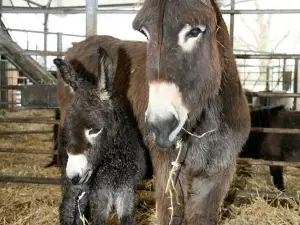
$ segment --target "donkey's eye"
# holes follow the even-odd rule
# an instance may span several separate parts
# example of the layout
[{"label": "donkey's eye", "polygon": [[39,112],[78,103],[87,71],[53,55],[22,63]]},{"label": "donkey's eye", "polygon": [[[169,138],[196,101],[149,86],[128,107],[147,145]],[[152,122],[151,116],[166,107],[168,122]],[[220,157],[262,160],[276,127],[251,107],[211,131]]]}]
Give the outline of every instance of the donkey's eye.
[{"label": "donkey's eye", "polygon": [[194,38],[199,36],[199,34],[204,33],[206,30],[206,25],[201,25],[198,27],[193,28],[185,35],[190,38],[193,37],[194,37]]},{"label": "donkey's eye", "polygon": [[147,30],[143,27],[141,27],[138,31],[144,35],[148,40],[149,38],[149,34]]},{"label": "donkey's eye", "polygon": [[85,129],[85,131],[84,132],[85,136],[89,142],[93,142],[91,141],[95,138],[101,133],[103,129],[93,128],[89,129]]},{"label": "donkey's eye", "polygon": [[[88,143],[93,144],[95,143],[96,139],[101,132],[102,132],[103,128],[101,129],[96,128],[92,128],[90,129],[85,129],[84,132],[85,137]],[[90,149],[90,146],[89,147]]]},{"label": "donkey's eye", "polygon": [[194,28],[190,30],[187,34],[187,37],[197,37],[201,32],[202,34],[202,30],[201,29],[197,27],[198,28]]},{"label": "donkey's eye", "polygon": [[90,135],[99,133],[101,130],[102,129],[97,128],[93,128],[89,130],[88,134]]}]

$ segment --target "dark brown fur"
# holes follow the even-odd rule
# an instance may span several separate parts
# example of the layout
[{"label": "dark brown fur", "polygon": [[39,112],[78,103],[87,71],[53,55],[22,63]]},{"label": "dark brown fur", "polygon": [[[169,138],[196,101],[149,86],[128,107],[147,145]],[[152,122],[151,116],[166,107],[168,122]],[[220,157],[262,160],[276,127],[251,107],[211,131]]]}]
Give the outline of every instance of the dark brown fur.
[{"label": "dark brown fur", "polygon": [[[183,148],[189,150],[176,186],[181,205],[174,205],[175,214],[173,224],[190,224],[194,225],[201,224],[217,224],[218,211],[228,190],[235,168],[236,158],[249,133],[250,127],[250,117],[246,99],[242,90],[226,26],[219,11],[213,2],[214,9],[217,13],[216,18],[216,24],[220,27],[211,41],[211,46],[218,54],[209,59],[214,68],[219,68],[221,72],[220,78],[214,77],[201,93],[190,92],[191,95],[199,95],[201,100],[206,102],[203,107],[193,107],[193,113],[186,127],[193,128],[194,132],[200,134],[214,127],[212,123],[216,118],[222,122],[218,135],[213,135],[199,141],[194,138],[188,137],[185,143],[183,143]],[[171,162],[176,158],[177,150],[163,152],[157,147],[146,129],[144,116],[148,102],[148,81],[145,73],[146,69],[146,43],[138,42],[123,41],[107,36],[94,36],[72,46],[66,54],[65,60],[68,64],[73,59],[77,59],[92,73],[97,73],[97,58],[94,57],[97,49],[100,46],[106,50],[116,64],[116,75],[115,84],[116,92],[127,97],[132,107],[140,128],[149,147],[153,163],[156,186],[157,216],[158,224],[169,224],[170,212],[169,208],[170,204],[169,196],[165,192],[166,183],[171,167]],[[205,145],[214,146],[209,149],[214,154],[218,151],[218,156],[213,155],[209,158],[205,153],[209,155],[205,149]],[[201,115],[204,119],[198,127],[194,124]],[[193,179],[189,195],[188,182],[190,175]],[[191,17],[199,12],[188,12],[187,16]],[[197,147],[189,147],[194,141],[198,142]],[[208,96],[213,97],[211,102],[207,102]],[[190,153],[197,153],[194,157]],[[174,64],[170,66],[176,67],[178,65]],[[230,128],[231,134],[227,133]],[[165,64],[172,62],[161,62]],[[205,108],[206,113],[202,114]],[[213,87],[218,87],[216,91]],[[196,166],[191,169],[191,165]]]},{"label": "dark brown fur", "polygon": [[[104,36],[92,36],[81,42],[77,43],[73,43],[73,47],[68,50],[65,56],[66,63],[71,64],[72,60],[76,59],[82,63],[86,67],[89,72],[94,74],[98,72],[98,64],[96,56],[97,47],[101,46],[107,50],[108,54],[112,56],[116,66],[116,85],[118,93],[126,96],[127,95],[132,104],[136,117],[142,120],[147,103],[144,99],[148,99],[147,90],[148,87],[146,81],[145,76],[141,76],[138,74],[144,74],[146,53],[146,43],[140,42],[128,41],[128,42],[119,40],[112,37],[103,35]],[[59,131],[63,124],[66,111],[73,96],[72,89],[65,83],[60,74],[57,70],[57,78],[58,102],[60,113],[60,118]],[[139,92],[140,88],[145,90],[145,92]],[[58,158],[57,160],[59,165],[62,165]],[[54,153],[54,159],[56,156]]]},{"label": "dark brown fur", "polygon": [[[267,160],[282,161],[287,161],[296,162],[300,161],[300,134],[277,134],[267,134],[263,142],[261,149],[260,155],[263,159]],[[289,111],[285,109],[281,109],[276,116],[271,122],[271,128],[279,128],[300,129],[300,112]],[[278,166],[270,166],[270,171],[273,178],[273,182],[276,187],[281,191],[285,190],[283,175],[283,168]]]},{"label": "dark brown fur", "polygon": [[[242,89],[226,25],[214,0],[201,1],[197,0],[177,0],[172,1],[162,0],[146,0],[133,22],[134,30],[146,29],[150,35],[148,43],[148,52],[146,64],[146,75],[150,84],[169,82],[177,85],[182,95],[183,102],[189,110],[188,119],[184,126],[188,130],[198,134],[217,128],[215,132],[199,140],[194,137],[188,136],[182,131],[177,137],[184,139],[183,148],[186,153],[176,187],[180,205],[175,203],[174,208],[175,213],[172,224],[207,225],[217,224],[218,216],[218,211],[229,188],[235,169],[236,159],[242,148],[248,136],[250,129],[250,116],[246,98]],[[170,217],[170,203],[168,194],[164,194],[172,162],[176,157],[178,150],[171,146],[164,153],[151,141],[150,148],[156,180],[157,221],[159,225],[165,225],[169,223]],[[206,32],[193,51],[187,53],[182,51],[177,42],[179,32],[187,22],[193,27],[203,24],[207,25]],[[157,123],[151,125],[157,137],[158,129]],[[170,144],[159,140],[159,145],[170,146]],[[189,183],[189,178],[192,178],[191,189],[188,189]]]},{"label": "dark brown fur", "polygon": [[56,109],[55,114],[55,119],[60,121],[59,124],[55,124],[53,130],[54,133],[53,138],[53,152],[52,159],[50,163],[46,165],[46,168],[53,166],[62,166],[62,162],[60,160],[58,146],[59,148],[59,141],[60,133],[64,123],[65,114],[68,107],[74,94],[72,90],[69,85],[65,83],[59,71],[57,71],[57,77],[56,75],[57,80],[56,83],[57,89],[58,109]]},{"label": "dark brown fur", "polygon": [[[86,206],[90,205],[92,224],[106,224],[107,217],[109,213],[111,204],[115,206],[121,224],[134,225],[134,218],[135,192],[137,183],[144,177],[148,165],[147,161],[149,153],[144,145],[130,106],[122,96],[115,96],[113,92],[114,75],[112,71],[112,67],[113,63],[110,57],[103,49],[99,49],[99,71],[98,75],[89,73],[82,68],[79,62],[74,60],[70,68],[63,60],[55,59],[54,62],[60,71],[64,79],[73,89],[75,93],[65,115],[64,125],[62,130],[64,151],[72,155],[86,155],[88,164],[86,172],[82,173],[68,173],[68,164],[66,170],[66,176],[63,176],[65,184],[63,190],[63,200],[61,206],[61,224],[73,224],[74,220],[79,221],[79,216],[75,204],[78,191],[85,192],[87,196],[80,200],[81,213],[86,210]],[[75,171],[71,165],[69,171]],[[85,134],[86,129],[89,129],[88,134]],[[77,160],[77,165],[81,164]]]},{"label": "dark brown fur", "polygon": [[[58,151],[58,142],[59,124],[54,124],[53,127],[53,138],[52,136],[53,146],[52,158],[51,162],[46,165],[45,168],[47,168],[58,165],[57,159]],[[60,111],[58,107],[56,110],[55,108],[55,120],[60,120]]]},{"label": "dark brown fur", "polygon": [[136,117],[141,121],[143,121],[144,112],[147,106],[148,92],[148,86],[146,82],[145,71],[146,49],[146,43],[142,42],[128,41],[124,41],[108,36],[102,35],[104,36],[92,36],[81,42],[74,44],[66,53],[65,60],[68,64],[72,59],[76,59],[84,65],[90,73],[97,73],[97,58],[95,58],[95,54],[99,45],[107,51],[107,52],[113,59],[115,66],[116,79],[115,80],[116,93],[127,96],[133,108]]},{"label": "dark brown fur", "polygon": [[60,112],[60,125],[61,127],[64,122],[65,114],[68,107],[73,96],[73,92],[71,88],[65,83],[59,72],[57,74],[57,84],[58,100],[58,104]]}]

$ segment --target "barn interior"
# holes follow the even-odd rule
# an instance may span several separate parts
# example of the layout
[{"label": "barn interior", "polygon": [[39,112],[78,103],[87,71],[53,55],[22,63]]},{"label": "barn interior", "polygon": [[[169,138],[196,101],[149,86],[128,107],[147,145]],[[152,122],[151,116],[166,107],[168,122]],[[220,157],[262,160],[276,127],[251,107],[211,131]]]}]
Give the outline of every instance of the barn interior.
[{"label": "barn interior", "polygon": [[[73,42],[78,42],[92,35],[109,35],[126,40],[146,41],[145,37],[132,29],[132,20],[143,4],[141,0],[0,0],[0,170],[0,225],[59,224],[59,205],[61,200],[60,171],[58,166],[46,167],[51,162],[54,147],[53,134],[54,125],[59,123],[56,113],[58,108],[56,80],[56,68],[52,60],[57,57],[63,58],[64,54]],[[296,225],[300,224],[300,107],[300,33],[297,23],[300,19],[300,0],[217,0],[229,31],[242,86],[248,99],[248,106],[251,112],[251,132],[237,163],[237,170],[229,192],[221,211],[220,225],[280,225],[287,224]],[[152,180],[145,180],[139,186],[136,214],[137,225],[154,225],[155,203]],[[112,213],[109,224],[117,224],[116,214]],[[280,156],[272,154],[275,148],[280,148]]]}]

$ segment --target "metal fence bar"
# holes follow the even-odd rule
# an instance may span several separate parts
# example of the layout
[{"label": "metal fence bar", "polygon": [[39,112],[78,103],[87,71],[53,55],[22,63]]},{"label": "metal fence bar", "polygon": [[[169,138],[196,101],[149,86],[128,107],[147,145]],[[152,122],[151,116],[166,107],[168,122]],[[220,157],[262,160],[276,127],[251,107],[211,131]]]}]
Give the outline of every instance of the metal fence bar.
[{"label": "metal fence bar", "polygon": [[[30,119],[24,118],[0,118],[0,122],[26,123],[43,124],[58,124],[61,122],[58,120],[47,120],[35,118],[28,118]],[[279,128],[270,128],[256,127],[252,127],[251,130],[253,132],[267,133],[286,134],[300,134],[300,129]],[[34,130],[32,131],[18,131],[4,132],[0,132],[0,136],[10,135],[29,134],[42,134],[53,133],[53,131],[51,130]]]},{"label": "metal fence bar", "polygon": [[272,161],[259,159],[245,158],[238,158],[237,161],[238,164],[244,164],[257,165],[274,166],[292,167],[300,168],[300,162],[294,162],[276,161]]},{"label": "metal fence bar", "polygon": [[[64,56],[65,52],[49,51],[30,50],[24,50],[20,51],[17,51],[13,53],[10,53],[10,55],[15,54],[27,55],[34,56]],[[0,51],[0,54],[3,55],[8,55],[8,53],[6,52],[4,52]]]},{"label": "metal fence bar", "polygon": [[43,120],[41,121],[46,120],[53,120],[53,118],[51,117],[3,117],[5,118],[0,118],[0,123],[3,119],[3,121],[7,121],[5,120],[13,122],[16,121],[24,121],[39,120],[37,121]]},{"label": "metal fence bar", "polygon": [[[17,183],[36,184],[57,185],[61,185],[63,182],[62,178],[52,178],[30,177],[8,176],[0,176],[0,183]],[[238,190],[233,192],[235,193],[230,195],[234,195],[237,198],[243,198],[248,199],[251,197],[255,197],[259,196],[267,199],[271,199],[284,200],[292,199],[296,201],[299,201],[299,195],[295,193],[295,194],[280,193],[272,192],[262,192],[248,191]],[[155,187],[153,184],[147,185],[142,184],[138,184],[137,186],[137,190],[140,191],[151,191],[149,192],[155,191]]]},{"label": "metal fence bar", "polygon": [[5,153],[16,153],[20,154],[18,153],[31,154],[53,154],[53,150],[45,151],[46,150],[32,149],[22,149],[18,148],[20,149],[6,148],[0,148],[0,152]]},{"label": "metal fence bar", "polygon": [[235,194],[236,197],[239,198],[248,199],[252,197],[260,197],[271,200],[276,200],[274,199],[281,201],[288,200],[292,200],[299,203],[300,197],[298,193],[292,194],[285,193],[279,192],[281,193],[272,192],[258,191],[260,192],[255,191],[251,191],[237,190]]},{"label": "metal fence bar", "polygon": [[[46,8],[30,7],[32,8],[24,7],[19,7],[3,6],[3,7],[0,11],[0,13],[36,13],[45,14],[43,13],[52,14],[72,14],[85,13],[85,7],[83,6],[71,7],[54,7]],[[300,9],[265,9],[255,10],[257,9],[249,10],[238,10],[234,9],[236,10],[220,10],[222,14],[296,14],[300,13]],[[126,9],[101,9],[104,7],[98,6],[97,13],[104,14],[135,14],[138,12],[139,8]]]},{"label": "metal fence bar", "polygon": [[241,59],[300,59],[300,55],[298,54],[234,54],[236,58]]},{"label": "metal fence bar", "polygon": [[228,9],[230,10],[221,10],[221,13],[224,14],[292,14],[296,13],[296,14],[300,13],[300,9],[236,9],[232,10]]},{"label": "metal fence bar", "polygon": [[34,130],[32,131],[18,131],[4,132],[0,132],[0,136],[18,135],[22,135],[37,134],[46,134],[53,133],[53,130]]},{"label": "metal fence bar", "polygon": [[61,179],[59,178],[51,178],[33,177],[29,177],[11,176],[0,176],[0,183],[22,183],[39,184],[53,184],[57,185],[61,184]]},{"label": "metal fence bar", "polygon": [[[300,54],[234,54],[237,59],[300,59]],[[64,56],[65,54],[65,52],[52,51],[44,51],[34,50],[26,49],[28,50],[24,50],[17,52],[15,52],[15,54],[30,55],[49,56]],[[6,55],[8,53],[4,52],[0,52],[2,55]]]},{"label": "metal fence bar", "polygon": [[46,124],[50,125],[54,124],[58,124],[61,122],[53,120],[50,120],[46,121],[48,120],[42,121],[44,120],[38,121],[14,121],[4,120],[0,119],[0,122],[5,123],[7,122],[12,123],[21,123],[36,124]]},{"label": "metal fence bar", "polygon": [[58,120],[48,119],[47,117],[45,118],[14,118],[9,118],[5,117],[7,118],[0,118],[0,124],[1,122],[6,123],[6,122],[13,123],[30,123],[47,124],[59,124],[60,121]]},{"label": "metal fence bar", "polygon": [[[235,190],[229,193],[229,196],[231,199],[234,198],[235,205],[240,203],[241,204],[246,204],[244,203],[250,204],[250,198],[258,197],[258,196],[268,200],[283,202],[288,203],[291,201],[299,204],[300,198],[298,193],[283,193],[269,192],[259,191],[261,192],[253,191]],[[27,177],[5,176],[0,176],[0,183],[17,183],[36,184],[57,185],[61,185],[64,181],[60,178],[49,178]],[[151,192],[155,191],[155,184],[146,185],[142,184],[137,184],[137,191],[147,191]]]},{"label": "metal fence bar", "polygon": [[[245,164],[256,165],[274,166],[293,167],[300,168],[300,162],[295,162],[277,161],[265,160],[261,159],[243,158],[238,158],[237,160],[237,164],[241,164],[241,165]],[[18,149],[10,148],[0,148],[0,152],[7,153],[15,153],[34,154],[51,154],[53,153],[51,149],[50,149],[47,151],[39,149],[32,149],[16,148]]]},{"label": "metal fence bar", "polygon": [[[256,127],[252,127],[251,130],[251,132],[267,133],[286,134],[300,134],[300,129],[279,128],[270,128]],[[30,131],[16,131],[4,132],[0,132],[0,136],[17,135],[37,134],[44,134],[53,133],[53,130],[34,130]],[[39,123],[38,121],[36,122],[26,122],[28,121],[22,123]],[[51,124],[46,121],[44,121],[40,123],[42,123]],[[60,122],[55,122],[55,123],[59,123]],[[54,124],[54,122],[52,123]]]},{"label": "metal fence bar", "polygon": [[22,85],[0,85],[0,91],[1,89],[4,90],[11,90],[9,89],[17,90],[21,90],[23,88]]},{"label": "metal fence bar", "polygon": [[[243,158],[238,158],[237,160],[237,164],[243,165],[245,164],[265,166],[274,166],[293,167],[300,168],[300,162],[294,162],[274,161],[260,159],[244,158]],[[35,154],[42,154],[46,155],[53,154],[53,150],[50,149],[47,151],[39,149],[26,149],[20,148],[16,149],[12,148],[0,148],[0,152],[4,153],[8,153]]]},{"label": "metal fence bar", "polygon": [[[22,32],[31,33],[35,33],[46,34],[44,33],[50,34],[54,34],[56,35],[60,32],[52,32],[46,31],[48,32],[42,31],[28,30],[24,29],[20,29],[6,28],[2,28],[4,30],[11,31]],[[61,35],[65,36],[80,37],[85,37],[85,35],[71,34],[65,33],[61,33]]]},{"label": "metal fence bar", "polygon": [[282,93],[266,92],[248,92],[248,90],[245,94],[252,97],[295,97],[299,98],[300,97],[300,93]]},{"label": "metal fence bar", "polygon": [[0,106],[3,105],[17,105],[22,103],[20,102],[0,102]]},{"label": "metal fence bar", "polygon": [[[62,181],[64,181],[60,178],[50,178],[34,177],[30,177],[12,176],[0,176],[0,183],[18,183],[37,184],[48,184],[58,185],[62,184]],[[137,190],[144,191],[154,191],[154,186],[152,185],[137,184]]]},{"label": "metal fence bar", "polygon": [[300,13],[300,9],[265,9],[243,10],[233,9],[235,10],[221,10],[221,13],[224,14],[296,14]]},{"label": "metal fence bar", "polygon": [[282,128],[270,128],[256,127],[252,127],[251,130],[251,132],[269,133],[284,134],[300,134],[300,129],[296,129]]}]

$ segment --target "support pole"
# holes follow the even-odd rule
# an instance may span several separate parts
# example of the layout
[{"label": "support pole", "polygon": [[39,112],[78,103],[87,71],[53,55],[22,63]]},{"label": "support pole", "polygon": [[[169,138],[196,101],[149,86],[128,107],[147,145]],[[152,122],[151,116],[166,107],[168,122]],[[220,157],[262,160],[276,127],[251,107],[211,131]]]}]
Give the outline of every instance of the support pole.
[{"label": "support pole", "polygon": [[97,33],[97,18],[98,4],[98,0],[86,0],[86,37],[87,37],[98,34]]},{"label": "support pole", "polygon": [[[57,33],[57,50],[58,52],[62,52],[63,51],[62,46],[62,33]],[[59,56],[57,57],[61,59],[62,57],[63,56]]]},{"label": "support pole", "polygon": [[[233,49],[234,47],[234,13],[231,13],[230,16],[230,31],[231,45]],[[234,11],[235,5],[235,0],[231,0],[231,10]]]},{"label": "support pole", "polygon": [[[2,10],[3,2],[4,1],[0,0],[0,10]],[[0,13],[0,22],[2,19],[2,13]]]},{"label": "support pole", "polygon": [[[300,71],[300,59],[295,59],[294,76],[294,91],[295,93],[299,93],[300,91],[299,89],[300,85],[300,81],[299,77]],[[295,99],[294,102],[294,107],[296,111],[300,111],[300,101],[299,99]]]},{"label": "support pole", "polygon": [[270,85],[269,81],[270,77],[270,68],[271,67],[267,66],[266,75],[266,91],[270,91]]},{"label": "support pole", "polygon": [[[47,36],[48,28],[48,18],[49,14],[47,13],[45,13],[44,16],[44,51],[47,51],[47,40],[48,34]],[[47,66],[47,56],[42,57],[44,58],[44,67],[46,70]]]},{"label": "support pole", "polygon": [[[44,16],[44,51],[47,51],[48,33],[47,33],[48,31],[48,23],[49,13],[45,13]],[[44,56],[44,67],[47,71],[47,56]],[[46,6],[45,7],[45,8],[49,9],[51,5],[52,0],[49,0]]]}]

